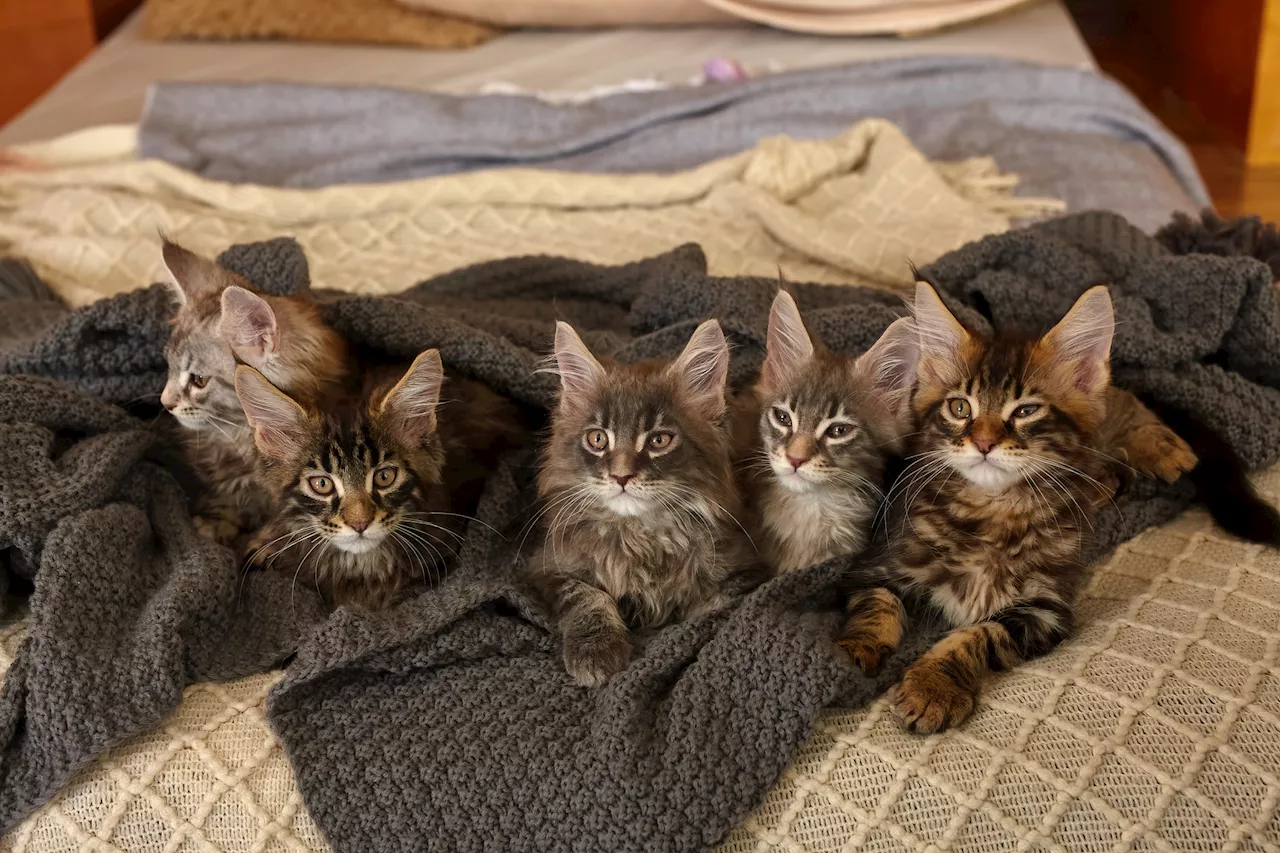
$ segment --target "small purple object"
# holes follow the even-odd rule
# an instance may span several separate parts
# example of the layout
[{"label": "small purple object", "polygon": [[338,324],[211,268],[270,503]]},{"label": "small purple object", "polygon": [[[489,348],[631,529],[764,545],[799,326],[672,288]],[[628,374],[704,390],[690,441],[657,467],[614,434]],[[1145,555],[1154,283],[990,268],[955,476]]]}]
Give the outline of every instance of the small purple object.
[{"label": "small purple object", "polygon": [[709,80],[717,82],[729,82],[747,79],[747,75],[743,68],[735,60],[723,58],[713,58],[706,61],[703,66],[703,71]]}]

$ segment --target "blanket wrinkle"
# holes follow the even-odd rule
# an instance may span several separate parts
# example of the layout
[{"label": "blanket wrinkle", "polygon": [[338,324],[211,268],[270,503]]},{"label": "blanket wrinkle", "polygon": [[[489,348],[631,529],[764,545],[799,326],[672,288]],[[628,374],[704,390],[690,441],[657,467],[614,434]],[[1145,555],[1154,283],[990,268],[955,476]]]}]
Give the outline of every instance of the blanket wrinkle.
[{"label": "blanket wrinkle", "polygon": [[[270,572],[239,577],[228,552],[195,536],[179,480],[148,449],[166,444],[163,431],[146,425],[160,384],[153,378],[168,306],[152,287],[69,313],[38,340],[3,349],[7,375],[0,376],[0,449],[15,464],[0,466],[0,506],[33,529],[33,548],[16,548],[35,575],[26,639],[0,693],[0,826],[11,827],[105,749],[163,720],[191,682],[270,668],[293,658],[266,701],[268,718],[287,753],[308,813],[338,850],[687,850],[712,848],[763,799],[828,704],[864,705],[895,680],[931,637],[917,629],[876,680],[866,679],[837,655],[829,639],[839,614],[827,602],[841,559],[768,582],[722,613],[641,635],[634,664],[602,689],[579,688],[566,676],[544,616],[518,584],[526,555],[520,540],[534,504],[531,454],[513,455],[491,476],[476,516],[499,531],[472,524],[455,569],[439,586],[385,613],[323,612],[315,595]],[[1087,213],[985,239],[948,254],[924,271],[954,305],[987,310],[996,322],[1043,328],[1090,284],[1109,283],[1116,298],[1116,381],[1235,428],[1225,435],[1253,466],[1280,460],[1279,320],[1266,266],[1252,259],[1177,257],[1110,213]],[[552,378],[536,372],[560,312],[611,343],[618,358],[672,357],[694,323],[720,313],[734,343],[735,375],[741,380],[759,366],[775,278],[709,277],[702,254],[687,247],[618,268],[537,255],[483,264],[434,279],[391,297],[322,294],[328,318],[354,339],[399,355],[439,345],[449,366],[536,407],[554,399]],[[790,284],[811,328],[836,352],[863,352],[904,308],[895,293],[814,283]],[[1190,490],[1143,482],[1121,509],[1107,508],[1096,516],[1095,557],[1187,507]],[[298,244],[277,241],[236,249],[240,271],[260,286],[297,287]],[[24,479],[34,471],[60,485],[89,470],[106,482],[85,490],[32,490]],[[96,356],[115,354],[111,370],[76,363],[74,343],[100,330]],[[156,330],[139,358],[126,358],[145,329]],[[151,381],[149,406],[124,394]]]}]

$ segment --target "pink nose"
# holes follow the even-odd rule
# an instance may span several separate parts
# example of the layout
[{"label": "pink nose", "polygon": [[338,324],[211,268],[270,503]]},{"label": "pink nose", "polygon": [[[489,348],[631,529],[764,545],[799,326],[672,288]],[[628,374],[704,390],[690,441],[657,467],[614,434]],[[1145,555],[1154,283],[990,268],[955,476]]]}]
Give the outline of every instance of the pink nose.
[{"label": "pink nose", "polygon": [[635,477],[631,473],[626,475],[611,475],[613,480],[619,484],[619,486],[625,489],[626,484]]},{"label": "pink nose", "polygon": [[347,523],[349,527],[358,533],[362,533],[369,527],[370,521],[367,519],[360,519],[358,520],[348,520]]},{"label": "pink nose", "polygon": [[981,453],[988,454],[994,447],[997,443],[997,441],[993,439],[973,437],[972,440],[974,444]]},{"label": "pink nose", "polygon": [[809,460],[806,458],[799,458],[787,455],[787,460],[792,466],[794,470],[798,470],[802,466]]}]

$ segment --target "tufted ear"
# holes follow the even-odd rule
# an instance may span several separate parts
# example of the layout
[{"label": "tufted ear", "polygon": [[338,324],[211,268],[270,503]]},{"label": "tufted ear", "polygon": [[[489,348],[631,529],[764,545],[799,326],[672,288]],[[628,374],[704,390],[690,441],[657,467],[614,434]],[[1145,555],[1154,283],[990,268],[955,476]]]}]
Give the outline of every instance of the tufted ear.
[{"label": "tufted ear", "polygon": [[277,460],[289,459],[301,451],[309,417],[301,406],[274,386],[256,370],[243,364],[236,368],[235,379],[236,392],[253,433],[255,445],[262,456]]},{"label": "tufted ear", "polygon": [[948,384],[963,373],[962,359],[965,345],[970,340],[970,334],[945,305],[932,286],[924,282],[917,282],[914,306],[914,320],[919,342],[918,375],[934,381]]},{"label": "tufted ear", "polygon": [[916,379],[920,356],[919,335],[913,320],[904,317],[894,321],[870,349],[855,361],[854,370],[869,380],[874,390],[883,395],[890,410],[898,414],[910,397]]},{"label": "tufted ear", "polygon": [[605,375],[605,370],[598,360],[594,357],[571,325],[559,320],[556,325],[555,346],[554,356],[564,395],[579,395],[590,392]]},{"label": "tufted ear", "polygon": [[178,305],[182,306],[200,294],[217,292],[229,285],[240,281],[239,277],[220,267],[214,262],[198,255],[165,238],[162,250],[162,256],[169,278],[167,282],[175,296]]},{"label": "tufted ear", "polygon": [[437,349],[429,349],[419,354],[402,377],[383,399],[378,408],[378,414],[391,419],[391,428],[408,444],[418,444],[425,440],[436,427],[436,411],[444,378],[442,363]]},{"label": "tufted ear", "polygon": [[229,286],[221,294],[221,313],[217,327],[218,333],[242,361],[252,366],[259,367],[277,349],[279,333],[275,313],[263,298],[240,286]]},{"label": "tufted ear", "polygon": [[771,306],[767,338],[767,353],[762,369],[762,377],[767,385],[776,386],[786,378],[792,375],[813,357],[814,348],[793,297],[784,290],[779,290]]},{"label": "tufted ear", "polygon": [[1063,319],[1041,339],[1040,345],[1049,348],[1055,358],[1071,369],[1072,381],[1076,390],[1092,396],[1104,392],[1110,380],[1109,361],[1115,325],[1113,305],[1106,286],[1095,286],[1086,291],[1076,302]]},{"label": "tufted ear", "polygon": [[725,391],[729,362],[729,348],[721,328],[717,320],[708,320],[697,327],[679,358],[667,370],[678,380],[690,394],[698,405],[710,416],[719,416],[725,408]]}]

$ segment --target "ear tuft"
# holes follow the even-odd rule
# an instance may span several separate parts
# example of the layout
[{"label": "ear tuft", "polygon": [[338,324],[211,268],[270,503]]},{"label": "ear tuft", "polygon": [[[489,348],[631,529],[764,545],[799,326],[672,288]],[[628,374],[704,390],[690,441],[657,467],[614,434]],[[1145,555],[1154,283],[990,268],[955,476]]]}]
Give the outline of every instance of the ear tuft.
[{"label": "ear tuft", "polygon": [[243,364],[236,368],[235,379],[236,393],[253,432],[256,448],[266,457],[278,460],[288,459],[300,452],[308,419],[307,413],[297,403],[274,386],[256,370]]},{"label": "ear tuft", "polygon": [[725,408],[725,391],[729,362],[729,348],[721,328],[717,320],[707,320],[697,327],[679,358],[667,370],[675,376],[703,409],[711,416],[719,416]]},{"label": "ear tuft", "polygon": [[874,390],[883,395],[891,411],[901,413],[903,406],[909,399],[916,380],[920,357],[919,336],[915,323],[909,318],[904,317],[894,321],[869,350],[855,361],[854,369],[869,380]]},{"label": "ear tuft", "polygon": [[791,376],[813,357],[814,348],[793,297],[784,290],[779,290],[772,304],[769,320],[767,340],[767,353],[762,369],[762,377],[768,385],[775,386],[786,378]]},{"label": "ear tuft", "polygon": [[1041,339],[1042,345],[1048,346],[1056,359],[1071,367],[1074,385],[1078,391],[1091,395],[1103,393],[1110,380],[1109,361],[1115,325],[1113,304],[1106,286],[1095,286],[1086,291],[1076,302],[1063,319]]},{"label": "ear tuft", "polygon": [[554,355],[563,393],[567,395],[578,395],[589,393],[605,375],[605,369],[593,355],[570,324],[557,320]]},{"label": "ear tuft", "polygon": [[219,335],[226,341],[241,360],[252,366],[259,367],[277,349],[279,333],[275,313],[263,298],[242,287],[232,285],[223,291],[221,299],[221,314],[217,327]]},{"label": "ear tuft", "polygon": [[391,419],[392,429],[408,444],[421,444],[435,428],[437,420],[436,411],[444,378],[442,363],[437,349],[429,349],[419,354],[402,377],[383,399],[378,408],[378,415]]},{"label": "ear tuft", "polygon": [[167,283],[173,291],[180,307],[185,304],[192,298],[203,293],[214,293],[231,283],[237,277],[221,268],[214,262],[204,258],[165,238],[162,249],[162,256],[169,279]]}]

